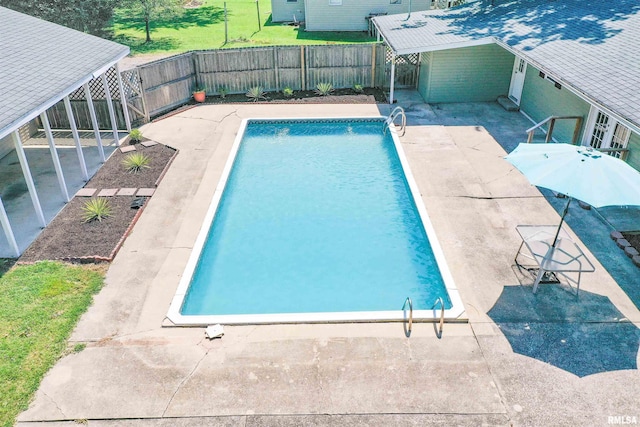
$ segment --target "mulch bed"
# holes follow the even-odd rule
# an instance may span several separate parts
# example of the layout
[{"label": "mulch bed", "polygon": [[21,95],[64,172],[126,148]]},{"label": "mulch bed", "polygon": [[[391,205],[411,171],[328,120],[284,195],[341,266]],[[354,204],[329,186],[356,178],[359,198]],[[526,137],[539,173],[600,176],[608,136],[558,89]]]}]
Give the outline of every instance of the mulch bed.
[{"label": "mulch bed", "polygon": [[[386,96],[381,89],[373,88],[364,88],[362,92],[358,93],[351,89],[336,89],[331,95],[323,96],[319,95],[313,91],[295,91],[292,97],[287,97],[281,92],[267,92],[265,100],[256,103],[283,103],[326,104],[368,104],[383,103],[387,102]],[[207,96],[205,103],[212,104],[235,103],[253,103],[253,101],[244,94],[234,94],[232,95],[226,95],[224,99],[219,96]]]},{"label": "mulch bed", "polygon": [[[26,263],[41,260],[62,260],[74,262],[94,262],[111,261],[142,210],[130,207],[136,196],[114,196],[108,198],[112,213],[109,217],[101,221],[83,222],[83,205],[90,198],[84,197],[74,197],[62,210],[20,257],[19,262]],[[84,187],[89,188],[103,189],[112,188],[155,188],[177,150],[161,144],[147,147],[135,143],[136,151],[141,152],[150,158],[149,167],[136,174],[127,172],[121,162],[130,153],[123,153],[119,150],[113,153],[98,172]],[[148,198],[143,198],[145,204]]]}]

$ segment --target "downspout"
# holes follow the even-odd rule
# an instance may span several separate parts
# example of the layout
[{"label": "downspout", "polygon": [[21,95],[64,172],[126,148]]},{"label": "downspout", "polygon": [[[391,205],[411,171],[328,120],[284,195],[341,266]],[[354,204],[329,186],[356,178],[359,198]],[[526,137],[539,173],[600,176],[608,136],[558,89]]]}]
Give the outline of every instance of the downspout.
[{"label": "downspout", "polygon": [[408,15],[406,19],[404,20],[407,21],[410,19],[412,7],[412,0],[409,0],[408,11]]}]

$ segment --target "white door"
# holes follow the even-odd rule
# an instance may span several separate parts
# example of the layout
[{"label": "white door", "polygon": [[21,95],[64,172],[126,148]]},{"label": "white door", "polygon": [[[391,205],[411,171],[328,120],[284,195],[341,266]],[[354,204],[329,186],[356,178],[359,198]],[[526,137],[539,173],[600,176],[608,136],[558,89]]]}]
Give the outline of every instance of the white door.
[{"label": "white door", "polygon": [[514,63],[513,72],[510,87],[509,94],[509,98],[513,101],[518,105],[520,105],[520,102],[525,79],[526,69],[527,64],[524,60],[516,57]]}]

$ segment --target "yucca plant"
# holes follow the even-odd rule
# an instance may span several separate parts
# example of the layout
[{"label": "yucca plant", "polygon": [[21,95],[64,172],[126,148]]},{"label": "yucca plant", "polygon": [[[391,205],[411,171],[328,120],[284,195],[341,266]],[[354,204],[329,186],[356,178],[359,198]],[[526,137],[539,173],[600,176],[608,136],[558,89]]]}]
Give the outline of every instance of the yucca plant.
[{"label": "yucca plant", "polygon": [[136,173],[140,172],[143,168],[149,168],[150,158],[142,153],[136,152],[128,155],[121,161],[127,171],[131,173]]},{"label": "yucca plant", "polygon": [[137,143],[141,141],[142,137],[142,132],[138,129],[132,129],[129,134],[130,142],[135,143]]},{"label": "yucca plant", "polygon": [[326,96],[331,94],[334,90],[333,85],[330,83],[318,83],[314,92],[322,96]]},{"label": "yucca plant", "polygon": [[289,87],[285,87],[282,92],[285,97],[289,97],[293,96],[294,91],[293,90],[293,89]]},{"label": "yucca plant", "polygon": [[106,198],[92,198],[84,203],[83,210],[83,216],[84,222],[90,222],[95,220],[100,221],[110,216],[112,212],[109,202]]},{"label": "yucca plant", "polygon": [[251,88],[246,92],[246,96],[252,100],[254,102],[256,102],[261,99],[267,100],[265,96],[266,94],[262,86],[256,86]]},{"label": "yucca plant", "polygon": [[363,86],[359,84],[354,84],[353,89],[356,93],[362,93],[364,90]]}]

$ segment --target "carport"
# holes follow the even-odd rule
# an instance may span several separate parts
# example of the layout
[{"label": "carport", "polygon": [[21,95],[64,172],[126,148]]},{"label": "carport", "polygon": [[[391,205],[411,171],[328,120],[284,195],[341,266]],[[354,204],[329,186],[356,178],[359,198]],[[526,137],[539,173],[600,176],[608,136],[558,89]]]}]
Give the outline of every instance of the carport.
[{"label": "carport", "polygon": [[[118,68],[118,61],[129,53],[128,47],[0,7],[0,24],[4,28],[1,44],[3,54],[0,58],[0,204],[0,219],[5,239],[0,238],[0,257],[15,257],[20,255],[46,225],[97,170],[107,157],[120,144],[117,113],[122,116],[127,131],[131,130],[124,89]],[[80,97],[86,106],[88,131],[81,133],[78,129],[78,109],[71,103]],[[51,118],[54,108],[59,118],[62,110],[66,125],[64,129],[52,128]],[[93,101],[97,95],[106,102],[105,112],[96,109]],[[109,123],[108,132],[101,131],[99,123]],[[116,111],[114,98],[120,99],[120,110]]]}]

